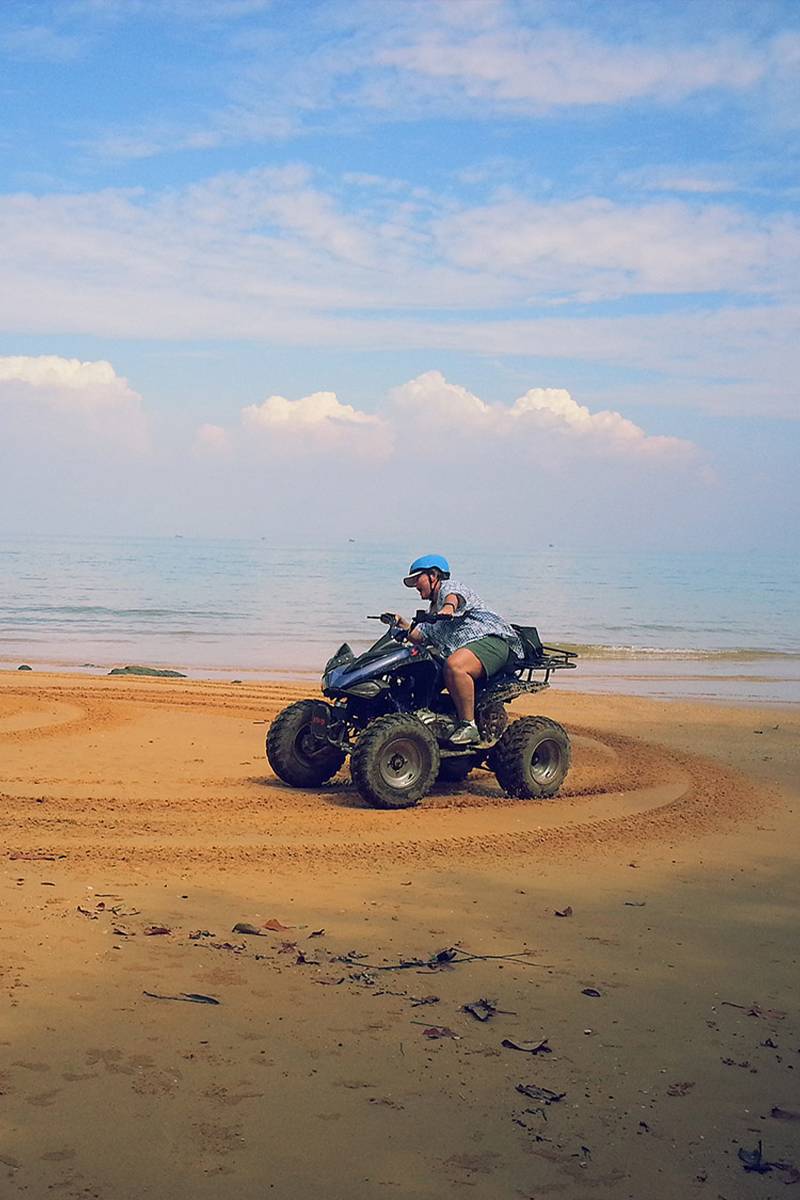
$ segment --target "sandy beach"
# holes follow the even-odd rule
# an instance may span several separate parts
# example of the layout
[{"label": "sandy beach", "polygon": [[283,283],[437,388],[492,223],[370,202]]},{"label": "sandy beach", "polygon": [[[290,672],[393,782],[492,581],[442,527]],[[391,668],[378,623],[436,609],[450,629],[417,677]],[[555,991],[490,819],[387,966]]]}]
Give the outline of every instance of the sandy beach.
[{"label": "sandy beach", "polygon": [[516,703],[514,713],[542,713],[563,722],[574,740],[574,765],[560,797],[543,803],[508,800],[486,772],[438,789],[413,811],[379,812],[365,808],[344,774],[320,792],[295,792],[276,781],[262,753],[267,723],[284,704],[309,692],[307,685],[0,673],[0,791],[3,826],[0,1045],[0,1195],[113,1200],[256,1200],[477,1197],[718,1198],[771,1200],[800,1191],[800,1032],[797,919],[800,896],[800,708],[716,705],[553,690]]}]

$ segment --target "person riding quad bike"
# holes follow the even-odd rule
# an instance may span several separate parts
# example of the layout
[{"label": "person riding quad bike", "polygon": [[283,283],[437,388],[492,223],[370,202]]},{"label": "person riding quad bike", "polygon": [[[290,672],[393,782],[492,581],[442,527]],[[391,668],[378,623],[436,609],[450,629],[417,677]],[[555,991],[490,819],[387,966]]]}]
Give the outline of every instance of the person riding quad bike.
[{"label": "person riding quad bike", "polygon": [[556,795],[570,767],[571,749],[567,730],[548,717],[524,715],[510,723],[506,707],[518,697],[543,691],[554,673],[575,667],[575,651],[543,645],[534,626],[510,625],[486,607],[468,587],[451,581],[448,562],[431,554],[413,562],[404,582],[429,602],[429,609],[419,609],[410,623],[391,611],[374,618],[388,627],[372,646],[357,654],[344,642],[326,663],[322,676],[322,697],[297,700],[275,715],[265,738],[267,758],[277,777],[291,787],[317,787],[334,777],[349,757],[352,783],[365,801],[376,808],[398,809],[416,805],[436,783],[463,783],[474,768],[491,771],[506,794],[521,799],[545,799]]},{"label": "person riding quad bike", "polygon": [[[466,746],[479,742],[481,736],[475,720],[475,683],[482,679],[488,679],[507,669],[510,662],[523,657],[523,648],[519,637],[511,625],[487,607],[476,593],[461,583],[452,580],[448,560],[440,554],[426,554],[412,561],[404,581],[406,587],[416,589],[422,600],[429,602],[429,614],[438,618],[434,623],[417,625],[409,634],[411,641],[435,646],[445,658],[443,669],[443,681],[453,701],[460,722],[448,740],[451,746]],[[398,614],[395,619],[401,628],[410,629],[410,623]]]}]

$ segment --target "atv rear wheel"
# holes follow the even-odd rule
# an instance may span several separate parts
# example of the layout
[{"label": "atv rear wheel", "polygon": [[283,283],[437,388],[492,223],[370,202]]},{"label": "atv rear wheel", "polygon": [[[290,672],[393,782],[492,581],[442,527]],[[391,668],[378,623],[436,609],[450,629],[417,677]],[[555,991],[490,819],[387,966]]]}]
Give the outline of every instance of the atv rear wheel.
[{"label": "atv rear wheel", "polygon": [[439,747],[432,733],[421,721],[409,714],[395,713],[378,717],[370,723],[360,736],[351,754],[351,773],[354,784],[361,795],[372,806],[385,809],[399,809],[413,806],[428,792],[435,781],[440,764]]},{"label": "atv rear wheel", "polygon": [[314,734],[314,718],[327,717],[330,707],[321,701],[302,700],[287,707],[274,719],[268,731],[266,741],[266,756],[273,770],[285,782],[295,787],[316,787],[327,781],[341,768],[346,756],[344,752]]},{"label": "atv rear wheel", "polygon": [[508,713],[505,704],[501,701],[491,701],[483,705],[478,704],[476,711],[476,722],[483,742],[489,742],[498,740],[508,727],[509,721]]},{"label": "atv rear wheel", "polygon": [[556,722],[544,717],[526,717],[511,724],[491,753],[489,765],[494,771],[501,786],[510,796],[526,799],[552,797],[559,789],[571,765],[571,744],[566,730]]}]

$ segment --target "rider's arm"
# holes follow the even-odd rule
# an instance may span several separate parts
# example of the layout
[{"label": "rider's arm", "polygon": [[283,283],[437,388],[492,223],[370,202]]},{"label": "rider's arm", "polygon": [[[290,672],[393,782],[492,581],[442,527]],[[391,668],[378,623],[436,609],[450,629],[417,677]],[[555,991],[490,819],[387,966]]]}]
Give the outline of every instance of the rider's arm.
[{"label": "rider's arm", "polygon": [[[418,643],[425,640],[422,632],[422,628],[418,626],[409,634],[409,639]],[[396,622],[403,629],[408,630],[410,627],[410,622],[399,614],[397,614],[395,618]]]},{"label": "rider's arm", "polygon": [[456,593],[452,593],[447,595],[439,612],[439,616],[455,616],[464,605],[463,597]]},{"label": "rider's arm", "polygon": [[[437,615],[446,618],[450,618],[457,615],[459,607],[463,606],[464,600],[457,592],[447,595],[442,606]],[[423,630],[424,626],[418,626],[409,634],[410,640],[420,643],[426,640]],[[398,614],[396,620],[402,629],[409,629],[410,622]]]}]

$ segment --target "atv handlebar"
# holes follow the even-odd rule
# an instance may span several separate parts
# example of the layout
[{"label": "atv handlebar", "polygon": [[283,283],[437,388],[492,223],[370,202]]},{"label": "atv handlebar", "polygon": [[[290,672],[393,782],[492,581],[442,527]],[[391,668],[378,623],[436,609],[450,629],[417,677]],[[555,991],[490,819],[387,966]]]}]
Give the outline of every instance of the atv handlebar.
[{"label": "atv handlebar", "polygon": [[392,637],[399,642],[403,642],[411,633],[415,627],[416,622],[412,621],[408,628],[401,625],[399,615],[391,612],[386,612],[379,615],[368,615],[367,619],[380,621],[384,624],[390,626],[390,632]]},{"label": "atv handlebar", "polygon": [[[438,620],[449,618],[440,614],[432,614],[425,610],[418,610],[407,629],[399,623],[399,615],[389,612],[385,612],[379,615],[368,615],[367,619],[380,621],[391,628],[393,637],[399,642],[405,641],[419,624],[434,623]],[[447,656],[436,646],[429,642],[425,644],[425,649],[432,658],[438,661],[444,661]]]},{"label": "atv handlebar", "polygon": [[[409,632],[417,626],[421,624],[434,623],[440,620],[450,620],[450,614],[434,614],[420,608],[416,613],[409,627]],[[368,615],[367,619],[380,621],[388,626],[399,625],[400,621],[398,614],[389,612],[385,612],[379,615]]]}]

